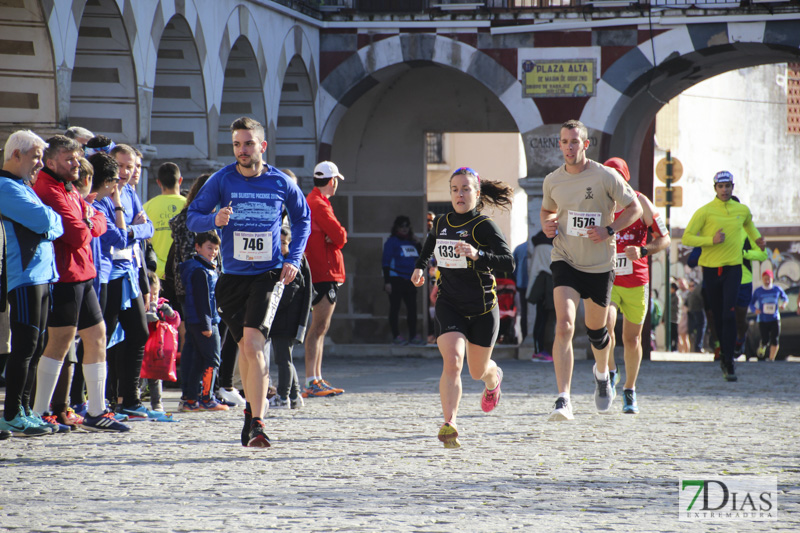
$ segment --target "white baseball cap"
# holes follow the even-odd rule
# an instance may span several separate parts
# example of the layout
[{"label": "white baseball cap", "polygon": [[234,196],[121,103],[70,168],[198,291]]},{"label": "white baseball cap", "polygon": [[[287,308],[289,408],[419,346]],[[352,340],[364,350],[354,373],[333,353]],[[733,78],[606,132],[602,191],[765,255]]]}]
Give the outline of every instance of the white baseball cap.
[{"label": "white baseball cap", "polygon": [[322,179],[336,177],[344,181],[344,176],[340,173],[338,168],[336,164],[332,162],[328,161],[324,161],[319,163],[315,166],[314,173],[314,178]]}]

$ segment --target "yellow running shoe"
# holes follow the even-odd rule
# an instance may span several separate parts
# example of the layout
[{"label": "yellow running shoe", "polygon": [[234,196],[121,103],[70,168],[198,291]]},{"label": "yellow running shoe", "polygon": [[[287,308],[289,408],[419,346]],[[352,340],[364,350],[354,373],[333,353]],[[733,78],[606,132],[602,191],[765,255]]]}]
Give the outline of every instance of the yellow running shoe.
[{"label": "yellow running shoe", "polygon": [[445,448],[460,448],[460,443],[458,440],[458,432],[456,426],[450,422],[446,422],[441,426],[438,434],[438,438],[443,444]]}]

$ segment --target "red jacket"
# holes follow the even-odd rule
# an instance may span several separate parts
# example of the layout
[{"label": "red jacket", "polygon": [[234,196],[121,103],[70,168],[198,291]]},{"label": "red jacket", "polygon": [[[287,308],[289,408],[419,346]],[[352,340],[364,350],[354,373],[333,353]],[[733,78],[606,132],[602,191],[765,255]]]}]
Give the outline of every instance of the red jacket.
[{"label": "red jacket", "polygon": [[[57,270],[59,275],[59,282],[81,282],[93,279],[97,275],[92,256],[91,243],[93,237],[98,237],[107,231],[107,223],[103,213],[92,209],[83,199],[74,187],[68,193],[64,183],[55,179],[47,170],[43,169],[39,174],[33,189],[45,205],[50,207],[61,216],[64,233],[54,243]],[[95,212],[91,218],[92,227],[91,230],[85,221],[87,209]]]},{"label": "red jacket", "polygon": [[347,241],[347,233],[334,214],[330,201],[315,187],[306,199],[311,211],[311,232],[307,242],[305,253],[310,267],[313,283],[331,281],[341,283],[345,282],[345,269],[343,257],[341,250]]}]

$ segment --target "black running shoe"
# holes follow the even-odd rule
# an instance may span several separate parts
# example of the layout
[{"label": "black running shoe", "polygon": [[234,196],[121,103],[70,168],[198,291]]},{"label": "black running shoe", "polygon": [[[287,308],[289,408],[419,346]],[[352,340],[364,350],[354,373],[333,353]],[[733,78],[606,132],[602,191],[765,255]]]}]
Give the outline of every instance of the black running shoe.
[{"label": "black running shoe", "polygon": [[269,438],[265,432],[265,426],[262,420],[258,419],[254,419],[251,423],[249,434],[249,440],[246,446],[250,447],[267,448],[271,446]]},{"label": "black running shoe", "polygon": [[251,412],[247,408],[243,410],[244,414],[244,422],[241,434],[241,442],[244,447],[248,446],[250,429],[251,424],[252,420]]},{"label": "black running shoe", "polygon": [[4,440],[9,439],[12,435],[13,434],[9,431],[4,430],[0,430],[0,440]]},{"label": "black running shoe", "polygon": [[735,374],[734,364],[733,361],[728,362],[722,361],[721,366],[724,379],[729,382],[734,382],[738,381],[738,377]]}]

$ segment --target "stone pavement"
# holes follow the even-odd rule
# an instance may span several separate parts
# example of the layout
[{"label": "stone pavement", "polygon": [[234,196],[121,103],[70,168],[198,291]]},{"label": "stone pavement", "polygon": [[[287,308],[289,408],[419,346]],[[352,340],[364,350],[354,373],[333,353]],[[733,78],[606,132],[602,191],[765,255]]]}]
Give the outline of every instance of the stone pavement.
[{"label": "stone pavement", "polygon": [[[256,529],[290,531],[736,531],[797,531],[800,527],[800,363],[741,363],[739,383],[726,383],[714,363],[644,362],[639,384],[641,415],[622,415],[619,398],[611,415],[594,413],[590,361],[576,361],[573,386],[574,422],[546,422],[556,393],[552,364],[513,360],[501,361],[505,374],[501,404],[489,416],[479,411],[481,385],[464,375],[465,394],[459,418],[462,449],[445,451],[435,437],[442,421],[437,389],[442,362],[428,358],[326,358],[326,378],[348,391],[335,399],[310,399],[303,410],[269,412],[268,429],[274,448],[263,450],[243,449],[239,442],[240,412],[178,414],[180,423],[134,422],[131,433],[116,435],[76,432],[33,439],[16,438],[0,442],[0,531],[244,531]],[[678,522],[679,479],[738,475],[778,477],[779,520],[775,522]],[[168,409],[177,406],[177,393],[170,389]]]}]

